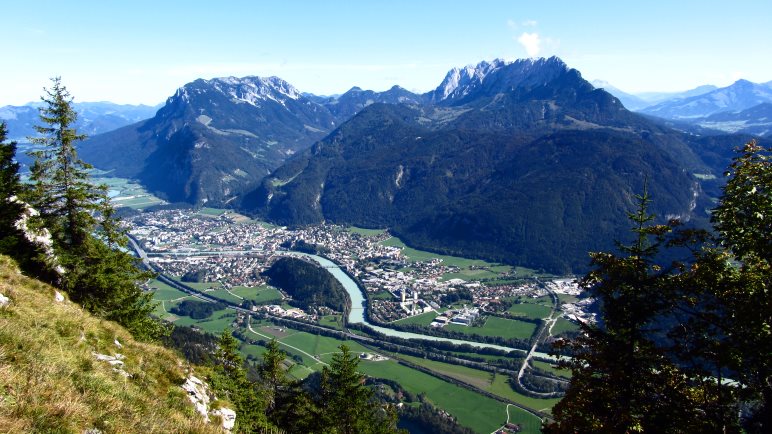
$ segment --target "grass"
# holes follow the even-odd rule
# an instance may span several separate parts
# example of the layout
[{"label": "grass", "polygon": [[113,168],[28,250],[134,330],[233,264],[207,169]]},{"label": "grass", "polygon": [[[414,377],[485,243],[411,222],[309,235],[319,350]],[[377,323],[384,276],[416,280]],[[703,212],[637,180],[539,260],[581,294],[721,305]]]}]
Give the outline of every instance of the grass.
[{"label": "grass", "polygon": [[203,207],[198,212],[198,214],[206,216],[219,216],[227,212],[228,212],[228,210],[215,208]]},{"label": "grass", "polygon": [[489,315],[483,327],[475,327],[451,324],[444,327],[449,330],[461,332],[467,334],[476,334],[482,336],[501,337],[507,339],[514,338],[524,340],[530,339],[536,329],[536,324],[527,322],[491,316]]},{"label": "grass", "polygon": [[318,324],[324,326],[341,330],[343,329],[343,320],[341,315],[327,315],[319,318]]},{"label": "grass", "polygon": [[495,265],[482,260],[464,258],[438,254],[430,252],[418,250],[408,247],[397,237],[392,237],[380,243],[384,245],[398,247],[402,248],[402,254],[409,260],[414,262],[421,261],[429,261],[433,259],[442,259],[444,265],[455,266],[462,268],[467,268],[471,266],[488,266]]},{"label": "grass", "polygon": [[110,190],[118,191],[118,195],[111,200],[116,207],[128,207],[136,209],[143,209],[150,206],[164,203],[163,200],[149,193],[140,185],[124,178],[104,177],[95,177],[93,180],[95,184],[106,184]]},{"label": "grass", "polygon": [[428,326],[438,315],[437,311],[432,311],[398,320],[393,323],[403,325],[414,324],[424,326]]},{"label": "grass", "polygon": [[217,289],[215,290],[209,290],[205,292],[206,295],[217,299],[232,303],[239,304],[244,300],[230,293],[224,289]]},{"label": "grass", "polygon": [[370,229],[355,227],[351,226],[346,229],[351,233],[354,233],[366,236],[375,236],[380,235],[384,233],[385,229]]},{"label": "grass", "polygon": [[153,292],[154,299],[159,300],[173,300],[181,298],[188,296],[189,295],[160,281],[154,279],[150,281],[149,286],[152,288],[156,288]]},{"label": "grass", "polygon": [[553,336],[558,335],[567,331],[575,331],[579,330],[579,326],[576,324],[563,318],[559,318],[553,327],[551,331]]},{"label": "grass", "polygon": [[547,399],[533,398],[522,395],[515,391],[508,382],[509,378],[503,375],[497,375],[494,379],[492,384],[489,389],[490,392],[532,409],[550,413],[553,406],[561,400],[559,398]]},{"label": "grass", "polygon": [[521,394],[515,391],[508,383],[508,377],[503,375],[497,374],[482,370],[435,361],[415,357],[405,356],[400,357],[437,372],[495,394],[511,401],[525,406],[535,410],[549,412],[554,405],[560,399],[546,399],[532,398]]},{"label": "grass", "polygon": [[219,336],[224,329],[231,329],[231,325],[234,320],[236,315],[234,311],[229,309],[224,309],[213,312],[209,318],[201,320],[197,320],[186,316],[182,316],[174,322],[175,325],[188,326],[196,326],[203,330]]},{"label": "grass", "polygon": [[388,291],[384,290],[380,291],[377,291],[379,292],[369,294],[369,298],[371,299],[388,300],[395,300],[394,296]]},{"label": "grass", "polygon": [[[417,394],[424,393],[428,400],[456,417],[459,423],[481,433],[490,433],[502,426],[506,420],[506,405],[500,402],[469,390],[449,383],[432,376],[399,364],[392,360],[378,362],[362,361],[359,366],[360,371],[372,377],[390,379],[399,382],[405,390]],[[522,410],[510,408],[511,422],[523,424],[523,433],[540,433],[540,419]]]},{"label": "grass", "polygon": [[549,315],[551,311],[551,307],[545,306],[540,304],[528,303],[522,303],[518,304],[513,304],[511,308],[506,311],[512,314],[528,318],[532,318],[536,319],[540,318],[544,318]]},{"label": "grass", "polygon": [[[0,392],[0,432],[83,432],[94,429],[106,432],[140,432],[155,433],[178,432],[214,433],[220,431],[213,425],[207,426],[194,411],[185,393],[179,386],[186,378],[187,364],[171,351],[160,346],[136,342],[124,328],[112,322],[95,318],[70,301],[54,302],[54,289],[38,281],[23,277],[10,259],[0,255],[0,293],[10,298],[10,305],[0,308]],[[127,379],[106,362],[97,360],[94,354],[114,355],[119,352],[123,355],[123,370],[132,377]],[[121,343],[120,349],[115,344],[115,339]]]},{"label": "grass", "polygon": [[558,369],[554,367],[552,363],[550,363],[538,360],[531,359],[530,362],[533,366],[551,373],[558,376],[565,378],[571,378],[571,372],[566,369]]},{"label": "grass", "polygon": [[258,304],[272,304],[281,302],[282,298],[281,293],[274,287],[266,285],[262,285],[258,287],[232,287],[231,292],[245,299],[250,300]]}]

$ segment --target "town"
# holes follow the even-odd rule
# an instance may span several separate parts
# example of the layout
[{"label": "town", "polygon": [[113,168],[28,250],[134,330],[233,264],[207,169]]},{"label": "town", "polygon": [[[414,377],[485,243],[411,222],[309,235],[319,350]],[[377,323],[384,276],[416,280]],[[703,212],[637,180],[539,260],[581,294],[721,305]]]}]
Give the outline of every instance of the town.
[{"label": "town", "polygon": [[[256,287],[267,283],[262,273],[282,253],[292,249],[313,249],[334,262],[357,279],[368,293],[370,316],[380,323],[391,323],[413,316],[441,310],[431,323],[431,327],[442,327],[448,324],[471,325],[483,312],[499,310],[511,298],[540,298],[552,293],[573,296],[570,303],[562,303],[563,316],[575,322],[593,321],[593,315],[587,311],[592,299],[577,299],[580,291],[573,279],[520,279],[511,269],[495,274],[478,265],[469,266],[470,270],[495,275],[495,279],[465,279],[457,277],[460,271],[458,266],[448,264],[438,257],[421,260],[409,260],[403,252],[404,247],[387,243],[391,236],[385,231],[358,231],[332,224],[320,224],[298,229],[290,229],[255,221],[234,213],[208,214],[187,210],[162,210],[137,214],[125,219],[130,234],[148,254],[148,259],[165,274],[178,277],[195,275],[198,282],[212,282],[227,290],[235,286]],[[271,314],[284,314],[298,318],[307,318],[307,313],[294,309],[285,310],[275,305],[254,308],[271,310]]]}]

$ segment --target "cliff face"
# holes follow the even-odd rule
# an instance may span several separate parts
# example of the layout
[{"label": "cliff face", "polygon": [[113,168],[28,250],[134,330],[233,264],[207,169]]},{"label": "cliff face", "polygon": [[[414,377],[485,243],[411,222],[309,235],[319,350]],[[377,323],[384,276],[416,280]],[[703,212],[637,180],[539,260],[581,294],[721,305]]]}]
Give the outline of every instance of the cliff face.
[{"label": "cliff face", "polygon": [[[0,432],[44,432],[157,433],[179,432],[204,433],[223,432],[216,423],[209,424],[196,411],[187,391],[182,388],[194,373],[191,367],[169,350],[159,346],[134,341],[130,334],[119,325],[93,317],[50,286],[22,275],[11,259],[0,255]],[[221,415],[208,418],[214,422],[225,417]]]}]

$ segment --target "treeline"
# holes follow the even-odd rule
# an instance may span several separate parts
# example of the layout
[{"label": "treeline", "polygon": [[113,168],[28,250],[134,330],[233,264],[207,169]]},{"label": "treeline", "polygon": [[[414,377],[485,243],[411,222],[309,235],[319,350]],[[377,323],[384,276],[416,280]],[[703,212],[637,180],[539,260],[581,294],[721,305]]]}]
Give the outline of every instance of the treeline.
[{"label": "treeline", "polygon": [[194,319],[205,319],[210,317],[214,311],[225,309],[227,305],[220,302],[215,302],[213,303],[194,300],[184,300],[174,307],[170,309],[170,312],[176,315],[188,316]]},{"label": "treeline", "polygon": [[288,293],[293,298],[287,303],[302,309],[307,309],[313,306],[325,306],[339,312],[345,312],[347,308],[347,295],[342,285],[328,272],[319,266],[299,258],[281,257],[272,264],[263,274],[269,278],[270,284]]}]

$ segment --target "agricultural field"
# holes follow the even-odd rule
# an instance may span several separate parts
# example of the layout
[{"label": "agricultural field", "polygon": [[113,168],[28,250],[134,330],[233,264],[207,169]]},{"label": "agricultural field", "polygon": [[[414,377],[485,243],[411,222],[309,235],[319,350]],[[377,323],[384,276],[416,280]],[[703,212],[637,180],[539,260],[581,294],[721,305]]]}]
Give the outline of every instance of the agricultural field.
[{"label": "agricultural field", "polygon": [[542,304],[532,303],[520,303],[518,304],[514,304],[506,311],[514,315],[533,319],[544,318],[548,316],[552,310],[551,306],[547,306]]},{"label": "agricultural field", "polygon": [[369,229],[351,226],[345,229],[350,233],[354,233],[366,236],[375,236],[383,234],[385,231],[385,229]]},{"label": "agricultural field", "polygon": [[423,326],[427,326],[438,316],[438,312],[432,311],[421,314],[413,316],[408,317],[394,321],[394,324],[406,325],[410,324],[414,324]]},{"label": "agricultural field", "polygon": [[[424,393],[429,401],[444,409],[456,417],[459,423],[472,429],[477,432],[486,433],[493,432],[506,422],[506,405],[500,402],[469,390],[400,364],[392,360],[386,361],[362,361],[359,367],[360,371],[373,377],[391,379],[397,381],[408,391],[415,394]],[[522,410],[510,407],[511,421],[523,424],[523,433],[540,433],[540,419]]]},{"label": "agricultural field", "polygon": [[563,318],[559,318],[551,330],[551,334],[554,336],[558,335],[567,331],[575,331],[579,330],[579,326],[576,324]]},{"label": "agricultural field", "polygon": [[409,356],[399,356],[399,357],[442,374],[446,375],[494,394],[537,411],[542,411],[549,412],[554,405],[560,399],[546,399],[532,398],[521,394],[515,391],[508,383],[509,377],[505,375],[497,374],[482,370],[435,361]]},{"label": "agricultural field", "polygon": [[323,326],[332,328],[342,330],[344,325],[343,323],[343,319],[341,315],[326,315],[319,318],[318,324]]},{"label": "agricultural field", "polygon": [[501,337],[507,339],[515,338],[516,339],[526,340],[530,339],[536,329],[536,324],[527,322],[497,317],[489,316],[482,327],[467,326],[452,324],[445,326],[445,329],[471,335],[476,334],[482,336]]},{"label": "agricultural field", "polygon": [[557,376],[567,378],[571,378],[571,372],[566,369],[556,369],[552,363],[531,359],[530,362],[534,367],[538,368],[551,373]]},{"label": "agricultural field", "polygon": [[125,178],[105,177],[95,177],[92,181],[96,184],[104,184],[108,186],[110,196],[115,207],[127,207],[135,209],[143,209],[151,206],[165,203],[166,202],[148,192],[139,184]]}]

